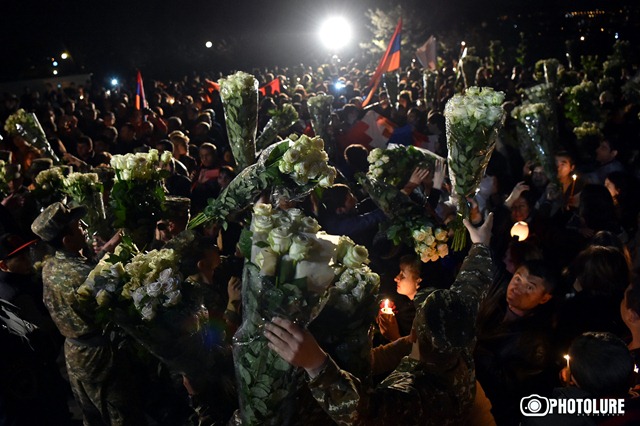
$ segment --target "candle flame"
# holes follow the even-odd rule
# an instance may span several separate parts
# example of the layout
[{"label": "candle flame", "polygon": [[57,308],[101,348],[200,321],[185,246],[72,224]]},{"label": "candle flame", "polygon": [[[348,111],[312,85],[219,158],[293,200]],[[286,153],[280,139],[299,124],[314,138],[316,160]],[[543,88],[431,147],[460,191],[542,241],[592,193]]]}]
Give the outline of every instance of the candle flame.
[{"label": "candle flame", "polygon": [[573,173],[572,178],[574,181],[577,179],[577,175],[575,174],[574,175]]},{"label": "candle flame", "polygon": [[639,373],[640,370],[639,370],[638,366],[634,364],[634,371],[636,374]]},{"label": "candle flame", "polygon": [[568,361],[570,360],[570,356],[567,354],[566,353],[563,357],[564,359]]},{"label": "candle flame", "polygon": [[384,302],[384,308],[389,308],[390,306],[389,307],[390,302],[389,299],[385,299]]}]

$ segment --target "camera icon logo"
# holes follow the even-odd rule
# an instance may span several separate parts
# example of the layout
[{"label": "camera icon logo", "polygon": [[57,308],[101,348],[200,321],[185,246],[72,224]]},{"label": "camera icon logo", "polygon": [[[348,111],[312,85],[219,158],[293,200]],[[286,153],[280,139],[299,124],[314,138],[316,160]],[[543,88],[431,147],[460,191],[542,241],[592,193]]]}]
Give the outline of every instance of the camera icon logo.
[{"label": "camera icon logo", "polygon": [[533,417],[541,417],[547,415],[549,411],[549,402],[548,398],[535,394],[530,395],[530,396],[522,398],[520,402],[520,408],[521,412],[524,416]]}]

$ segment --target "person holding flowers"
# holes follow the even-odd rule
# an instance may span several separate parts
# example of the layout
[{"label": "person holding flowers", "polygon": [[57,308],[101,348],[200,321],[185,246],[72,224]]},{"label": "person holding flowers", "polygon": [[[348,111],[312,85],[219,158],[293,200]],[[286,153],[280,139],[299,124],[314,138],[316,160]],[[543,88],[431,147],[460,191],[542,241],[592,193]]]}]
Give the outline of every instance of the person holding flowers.
[{"label": "person holding flowers", "polygon": [[464,224],[470,234],[473,245],[451,290],[436,290],[420,305],[411,335],[413,342],[411,354],[403,359],[399,366],[371,392],[367,392],[362,383],[348,372],[340,369],[318,344],[312,334],[286,319],[277,317],[265,326],[264,334],[269,341],[269,347],[289,363],[304,369],[309,377],[309,387],[315,399],[336,422],[361,425],[416,424],[462,424],[467,419],[474,401],[476,389],[474,367],[471,355],[475,342],[475,322],[479,305],[491,283],[493,270],[488,245],[490,239],[493,215],[479,228],[475,228],[465,219]]},{"label": "person holding flowers", "polygon": [[55,256],[45,259],[43,269],[43,296],[44,302],[61,334],[65,337],[64,350],[67,371],[74,396],[82,412],[84,424],[91,425],[107,424],[114,425],[145,425],[146,421],[135,402],[135,389],[123,358],[115,350],[98,325],[95,314],[82,304],[76,292],[91,272],[93,265],[81,254],[86,248],[86,236],[79,221],[88,213],[85,207],[70,208],[57,201],[45,209],[32,223],[32,231],[55,250]]}]

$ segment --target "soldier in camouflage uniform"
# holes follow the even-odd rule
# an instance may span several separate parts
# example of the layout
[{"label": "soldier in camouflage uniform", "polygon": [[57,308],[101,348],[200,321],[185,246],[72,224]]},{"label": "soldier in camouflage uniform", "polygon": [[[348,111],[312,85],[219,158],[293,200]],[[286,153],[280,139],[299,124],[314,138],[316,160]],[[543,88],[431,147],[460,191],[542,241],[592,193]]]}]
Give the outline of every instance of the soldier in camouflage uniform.
[{"label": "soldier in camouflage uniform", "polygon": [[374,425],[400,424],[405,425],[463,425],[475,398],[475,377],[472,353],[475,342],[475,322],[478,308],[492,281],[493,268],[488,246],[493,219],[491,215],[482,227],[477,230],[465,222],[474,243],[453,286],[448,290],[436,290],[419,306],[412,333],[414,341],[411,355],[404,358],[398,367],[375,389],[368,390],[351,374],[339,368],[331,358],[322,351],[311,334],[288,321],[277,318],[267,325],[265,333],[270,342],[270,347],[292,364],[305,368],[310,378],[309,387],[314,397],[327,413],[339,424]]},{"label": "soldier in camouflage uniform", "polygon": [[43,295],[45,304],[61,334],[66,338],[64,348],[67,371],[75,398],[82,410],[84,425],[145,425],[144,417],[140,415],[129,391],[130,385],[125,383],[127,371],[117,363],[117,353],[106,338],[102,335],[102,331],[95,322],[93,310],[80,302],[75,291],[84,282],[93,266],[81,253],[86,246],[86,236],[79,221],[86,213],[84,206],[70,209],[61,203],[54,203],[48,207],[36,218],[31,227],[34,233],[47,242],[56,250],[55,255],[46,259],[43,268]]}]

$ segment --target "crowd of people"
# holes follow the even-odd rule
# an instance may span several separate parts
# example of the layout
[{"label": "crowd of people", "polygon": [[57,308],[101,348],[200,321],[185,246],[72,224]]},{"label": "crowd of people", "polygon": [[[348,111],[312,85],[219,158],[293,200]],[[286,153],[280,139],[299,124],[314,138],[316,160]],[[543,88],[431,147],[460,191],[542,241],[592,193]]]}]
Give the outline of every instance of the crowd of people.
[{"label": "crowd of people", "polygon": [[[411,247],[394,246],[379,228],[388,218],[369,198],[356,176],[367,171],[370,146],[350,142],[351,130],[370,109],[395,124],[389,143],[419,146],[447,158],[444,104],[463,84],[452,62],[439,70],[433,93],[427,94],[423,70],[415,62],[398,72],[398,91],[381,88],[369,106],[361,106],[371,72],[330,66],[253,71],[261,86],[279,79],[280,92],[259,95],[258,130],[286,103],[297,110],[300,119],[280,135],[313,134],[307,100],[316,93],[333,94],[334,100],[325,143],[338,147],[329,160],[339,171],[337,182],[319,197],[314,192],[304,200],[277,199],[277,209],[301,208],[331,234],[346,235],[369,250],[371,268],[381,276],[380,299],[390,299],[394,315],[380,313],[374,327],[372,363],[376,385],[367,386],[342,369],[316,344],[311,332],[283,319],[275,319],[265,328],[270,347],[290,363],[306,370],[312,395],[335,422],[362,424],[537,424],[538,417],[522,417],[521,400],[533,394],[559,398],[623,398],[627,404],[625,416],[553,417],[557,424],[633,424],[640,420],[640,400],[633,391],[637,381],[634,368],[640,361],[640,287],[635,273],[640,264],[639,197],[640,104],[619,90],[639,71],[636,64],[625,65],[596,101],[602,130],[593,145],[579,143],[564,112],[565,96],[559,88],[552,106],[558,122],[554,176],[518,150],[516,120],[508,114],[479,190],[469,201],[472,208],[466,225],[472,242],[463,252],[453,252],[438,261],[422,263]],[[42,200],[35,189],[37,175],[55,164],[21,136],[3,134],[1,157],[7,163],[4,181],[7,190],[0,206],[0,292],[6,319],[10,310],[36,328],[24,330],[27,340],[2,329],[0,424],[76,424],[67,407],[72,394],[85,424],[222,424],[222,416],[199,392],[196,378],[177,377],[150,357],[137,354],[129,342],[111,339],[95,326],[96,320],[80,308],[75,294],[95,262],[120,242],[121,232],[115,228],[109,238],[86,235],[81,226],[84,210]],[[97,170],[107,190],[113,175],[108,173],[112,155],[149,151],[172,152],[165,192],[175,201],[158,221],[152,247],[160,247],[186,229],[189,217],[199,214],[238,174],[229,143],[220,93],[202,77],[186,77],[180,80],[147,85],[148,105],[135,109],[133,94],[123,88],[109,90],[96,84],[3,95],[0,123],[19,108],[36,113],[54,153],[73,171]],[[194,249],[194,279],[207,288],[210,314],[224,319],[228,342],[241,321],[240,282],[243,261],[236,249],[243,224],[230,220],[229,227],[205,226]],[[433,170],[416,169],[401,189],[443,227],[455,216],[447,168],[440,162]],[[475,75],[476,84],[505,92],[507,114],[522,102],[522,90],[537,84],[531,67],[482,66]],[[591,71],[565,69],[566,79],[595,79]],[[526,222],[528,237],[523,241],[510,235],[513,224]]]}]

